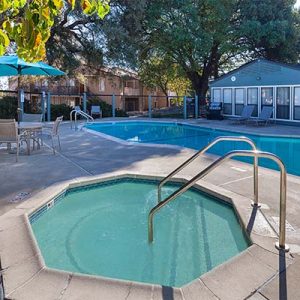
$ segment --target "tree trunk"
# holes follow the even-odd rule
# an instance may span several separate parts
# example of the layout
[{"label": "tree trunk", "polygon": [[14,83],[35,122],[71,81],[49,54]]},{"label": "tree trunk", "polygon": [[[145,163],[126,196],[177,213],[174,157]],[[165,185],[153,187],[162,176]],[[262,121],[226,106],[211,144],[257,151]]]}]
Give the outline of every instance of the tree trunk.
[{"label": "tree trunk", "polygon": [[187,75],[191,82],[196,95],[198,96],[199,101],[199,105],[205,105],[206,103],[206,96],[208,89],[208,78],[204,78],[203,76],[199,75],[199,73],[195,71],[190,71],[192,72],[188,72]]}]

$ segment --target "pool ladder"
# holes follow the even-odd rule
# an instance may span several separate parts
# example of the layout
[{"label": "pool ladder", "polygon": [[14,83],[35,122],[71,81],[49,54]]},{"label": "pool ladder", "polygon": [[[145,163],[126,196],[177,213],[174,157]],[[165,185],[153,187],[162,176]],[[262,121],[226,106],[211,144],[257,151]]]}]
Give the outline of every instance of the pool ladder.
[{"label": "pool ladder", "polygon": [[[266,158],[275,161],[280,169],[280,210],[279,233],[279,240],[275,245],[278,250],[290,251],[285,242],[286,207],[286,189],[287,180],[286,169],[281,159],[273,153],[258,151],[254,142],[249,138],[242,136],[224,136],[222,137],[218,137],[206,146],[197,152],[162,180],[160,182],[158,186],[158,204],[152,208],[148,215],[148,239],[149,243],[153,243],[153,222],[154,216],[160,209],[192,187],[196,182],[204,177],[217,167],[229,159],[237,156],[250,157],[254,158],[253,170],[254,176],[254,200],[251,206],[260,207],[258,200],[258,158]],[[203,154],[213,146],[222,141],[238,141],[247,143],[251,146],[252,150],[237,150],[231,151],[216,160],[199,173],[177,190],[165,199],[161,201],[161,192],[163,185],[171,179],[175,175],[201,155]]]},{"label": "pool ladder", "polygon": [[[79,115],[85,118],[87,123],[88,122],[90,121],[93,122],[94,120],[94,118],[88,114],[81,110],[75,109],[71,111],[70,114],[71,130],[73,127],[73,121],[74,123],[74,127],[76,131],[77,129],[77,116]],[[73,120],[73,116],[74,114],[74,118]]]}]

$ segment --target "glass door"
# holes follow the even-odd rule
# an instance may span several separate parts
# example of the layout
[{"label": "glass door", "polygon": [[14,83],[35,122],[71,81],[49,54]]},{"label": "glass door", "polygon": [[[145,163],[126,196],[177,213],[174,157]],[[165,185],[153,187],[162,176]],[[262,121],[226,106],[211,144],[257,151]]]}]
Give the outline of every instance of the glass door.
[{"label": "glass door", "polygon": [[300,87],[295,87],[294,90],[294,120],[300,120]]},{"label": "glass door", "polygon": [[236,88],[235,91],[235,115],[241,115],[242,111],[244,107],[245,101],[245,89],[243,88]]},{"label": "glass door", "polygon": [[265,88],[261,88],[261,108],[263,108],[265,106],[272,106],[273,108],[273,87],[263,87]]},{"label": "glass door", "polygon": [[252,116],[257,117],[258,115],[258,88],[248,88],[247,93],[247,103],[248,105],[252,105],[254,106],[254,110]]},{"label": "glass door", "polygon": [[276,99],[276,118],[279,119],[290,119],[290,88],[288,87],[279,87],[277,88]]},{"label": "glass door", "polygon": [[223,91],[223,113],[228,115],[232,115],[232,89],[230,88],[224,88]]}]

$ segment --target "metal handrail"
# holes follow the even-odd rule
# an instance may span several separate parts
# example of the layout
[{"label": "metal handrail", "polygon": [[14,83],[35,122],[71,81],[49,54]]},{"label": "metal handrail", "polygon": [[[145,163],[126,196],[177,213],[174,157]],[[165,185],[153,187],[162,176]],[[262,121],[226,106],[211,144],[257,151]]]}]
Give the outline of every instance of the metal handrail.
[{"label": "metal handrail", "polygon": [[267,152],[248,150],[236,150],[230,152],[219,158],[211,164],[185,184],[178,190],[152,208],[148,216],[148,239],[150,243],[153,242],[153,222],[154,214],[171,201],[186,191],[191,187],[199,180],[205,176],[225,161],[233,157],[238,156],[250,157],[259,158],[267,158],[272,160],[276,162],[280,169],[280,211],[279,234],[279,242],[276,243],[276,248],[280,250],[289,251],[289,247],[285,243],[285,235],[286,213],[286,187],[287,183],[286,179],[287,175],[285,166],[280,158],[274,154]]},{"label": "metal handrail", "polygon": [[88,120],[89,120],[93,122],[94,120],[94,118],[81,110],[77,110],[75,109],[70,112],[71,130],[73,127],[73,119],[72,117],[74,112],[74,126],[76,130],[77,126],[77,116],[78,114],[86,118],[88,122]]},{"label": "metal handrail", "polygon": [[[161,190],[163,185],[171,178],[192,162],[201,155],[203,154],[212,147],[216,144],[223,141],[238,141],[245,142],[251,145],[252,149],[252,150],[256,151],[257,149],[255,144],[250,138],[243,136],[225,136],[221,137],[218,137],[214,139],[214,140],[197,152],[177,168],[162,180],[159,182],[158,189],[158,203],[161,202]],[[254,205],[258,205],[258,164],[257,157],[255,157],[254,160],[254,199],[253,203]]]}]

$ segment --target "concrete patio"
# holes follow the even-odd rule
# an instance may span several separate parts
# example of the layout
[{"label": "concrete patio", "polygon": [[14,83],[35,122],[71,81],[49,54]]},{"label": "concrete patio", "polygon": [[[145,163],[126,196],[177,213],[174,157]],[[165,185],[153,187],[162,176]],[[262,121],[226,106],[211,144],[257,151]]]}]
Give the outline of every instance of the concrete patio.
[{"label": "concrete patio", "polygon": [[[233,261],[217,267],[218,273],[203,275],[199,281],[194,283],[197,287],[192,289],[186,288],[179,291],[153,289],[144,293],[143,285],[138,289],[128,293],[128,286],[119,290],[118,296],[113,297],[108,287],[100,291],[96,284],[83,294],[84,285],[76,290],[70,287],[84,284],[78,276],[70,277],[66,274],[57,275],[51,271],[31,266],[30,276],[18,284],[5,286],[5,274],[18,270],[14,275],[16,279],[21,276],[20,272],[28,273],[28,265],[35,255],[31,253],[26,259],[6,264],[2,257],[6,255],[6,244],[2,243],[7,240],[6,229],[23,225],[14,223],[14,217],[20,216],[25,208],[31,207],[38,198],[45,197],[49,191],[69,182],[98,177],[109,176],[120,173],[141,174],[156,176],[165,176],[195,152],[190,149],[121,144],[81,130],[77,131],[71,130],[69,124],[64,123],[61,130],[62,151],[55,155],[47,145],[40,150],[34,151],[31,156],[21,155],[18,163],[15,163],[15,155],[7,153],[5,149],[0,149],[0,169],[1,187],[0,210],[0,254],[2,271],[4,278],[4,288],[8,299],[101,299],[96,295],[102,295],[102,299],[231,299],[271,299],[300,299],[300,290],[299,286],[300,272],[300,177],[288,175],[287,223],[287,242],[292,249],[288,254],[280,253],[273,246],[274,237],[266,236],[263,231],[259,232],[261,218],[257,218],[250,205],[253,194],[252,166],[247,164],[232,160],[219,167],[200,182],[203,187],[208,186],[231,197],[242,200],[246,226],[250,233],[255,228],[255,245],[244,252]],[[259,200],[262,204],[261,217],[278,232],[279,200],[279,173],[269,169],[259,168]],[[300,127],[273,125],[261,128],[246,126],[239,126],[238,131],[247,133],[278,134],[286,136],[300,136]],[[208,155],[199,159],[192,165],[181,172],[179,177],[190,178],[214,160],[214,156]],[[224,121],[191,120],[189,122],[200,126],[236,130],[236,126]],[[35,285],[49,285],[42,297]],[[25,242],[19,232],[17,236],[20,246]],[[12,221],[5,222],[9,216]],[[119,289],[113,285],[113,289]]]}]

